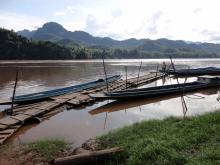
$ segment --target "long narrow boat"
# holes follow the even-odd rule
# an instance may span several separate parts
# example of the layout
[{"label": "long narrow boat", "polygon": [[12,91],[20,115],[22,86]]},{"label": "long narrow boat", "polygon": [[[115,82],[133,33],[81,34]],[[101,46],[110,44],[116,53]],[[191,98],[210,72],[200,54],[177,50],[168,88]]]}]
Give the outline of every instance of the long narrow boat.
[{"label": "long narrow boat", "polygon": [[165,73],[174,75],[183,76],[190,75],[188,76],[199,75],[220,75],[220,68],[212,67],[207,67],[205,68],[186,69],[182,69],[176,70],[174,73],[174,70],[170,70],[162,71],[160,72],[165,72]]},{"label": "long narrow boat", "polygon": [[126,100],[131,99],[151,97],[155,97],[165,95],[181,93],[190,92],[196,90],[207,88],[211,87],[220,86],[220,79],[219,77],[205,76],[200,76],[202,77],[198,77],[198,80],[193,82],[182,84],[167,85],[154,87],[145,88],[135,89],[123,90],[109,93],[97,94],[91,94],[90,96],[95,98],[99,98],[117,100]]},{"label": "long narrow boat", "polygon": [[[46,91],[35,93],[23,95],[17,96],[15,97],[14,102],[15,104],[19,104],[33,102],[39,101],[47,99],[51,97],[62,95],[68,93],[75,92],[83,90],[97,87],[102,86],[106,84],[106,82],[104,79],[100,79],[98,80],[82,84],[57,89]],[[121,78],[121,76],[119,75],[115,75],[107,78],[107,82],[110,83],[115,81]],[[4,105],[11,104],[11,99],[10,99],[0,102],[0,105]]]}]

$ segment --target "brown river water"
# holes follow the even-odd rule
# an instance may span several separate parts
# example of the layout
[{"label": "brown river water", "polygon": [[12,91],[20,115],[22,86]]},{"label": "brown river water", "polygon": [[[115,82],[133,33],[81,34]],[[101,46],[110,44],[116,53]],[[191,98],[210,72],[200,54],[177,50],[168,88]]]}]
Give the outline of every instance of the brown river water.
[{"label": "brown river water", "polygon": [[[77,146],[90,138],[104,134],[111,130],[123,127],[133,123],[151,119],[161,119],[172,116],[183,117],[181,98],[175,94],[174,96],[154,98],[155,99],[144,99],[133,101],[118,103],[111,100],[100,102],[83,108],[66,110],[53,116],[39,124],[34,124],[25,126],[9,139],[7,143],[12,143],[16,144],[48,138],[62,138],[70,142]],[[19,69],[19,80],[16,95],[31,93],[63,87],[104,78],[102,61],[98,60],[88,60],[84,61],[0,61],[0,99],[8,98],[12,96],[13,87],[15,76],[15,70]],[[220,104],[216,99],[218,95],[218,87],[212,89],[204,90],[194,93],[187,94],[185,98],[188,109],[187,116],[192,116],[213,111],[220,108]],[[155,60],[130,60],[106,60],[107,75],[121,74],[125,79],[125,71],[124,67],[127,66],[128,70],[128,77],[137,76],[140,63],[142,61],[143,63],[140,76],[156,70],[156,66],[164,61],[168,63],[169,60],[159,59]],[[213,66],[220,67],[220,59],[181,59],[179,60],[173,60],[177,68],[185,68],[189,66],[192,68]],[[165,84],[177,83],[175,79],[166,78]],[[162,85],[165,81],[159,80],[147,86]],[[196,80],[196,77],[188,78],[187,82]],[[1,111],[8,106],[0,106]],[[183,77],[180,82],[184,81]]]}]

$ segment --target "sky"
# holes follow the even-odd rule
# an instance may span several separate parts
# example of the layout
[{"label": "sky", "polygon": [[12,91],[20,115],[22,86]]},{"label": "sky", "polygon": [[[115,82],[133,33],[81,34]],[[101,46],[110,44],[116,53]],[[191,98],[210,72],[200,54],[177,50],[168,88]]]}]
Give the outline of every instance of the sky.
[{"label": "sky", "polygon": [[181,40],[199,42],[205,42],[220,43],[220,0],[0,0],[0,27],[8,29],[12,29],[16,31],[25,29],[34,30],[40,27],[47,22],[56,22],[61,24],[65,28],[70,31],[80,30],[85,31],[95,36],[106,37],[110,37],[114,39],[121,40],[131,38],[135,38],[139,39],[144,38],[156,39],[161,38],[166,38],[174,40]]}]

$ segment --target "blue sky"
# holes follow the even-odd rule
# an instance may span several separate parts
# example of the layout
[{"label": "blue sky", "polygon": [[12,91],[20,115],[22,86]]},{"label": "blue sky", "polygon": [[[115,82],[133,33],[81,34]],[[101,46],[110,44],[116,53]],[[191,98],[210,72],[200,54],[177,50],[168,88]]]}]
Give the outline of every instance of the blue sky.
[{"label": "blue sky", "polygon": [[70,31],[81,30],[88,32],[95,36],[106,36],[121,40],[129,38],[152,38],[150,39],[167,38],[176,40],[178,39],[190,41],[213,42],[220,43],[220,19],[218,18],[220,14],[219,5],[220,7],[220,1],[216,0],[0,0],[0,26],[9,29],[13,29],[16,31],[24,29],[28,29],[32,30],[41,26],[46,22],[53,21],[61,24]]}]

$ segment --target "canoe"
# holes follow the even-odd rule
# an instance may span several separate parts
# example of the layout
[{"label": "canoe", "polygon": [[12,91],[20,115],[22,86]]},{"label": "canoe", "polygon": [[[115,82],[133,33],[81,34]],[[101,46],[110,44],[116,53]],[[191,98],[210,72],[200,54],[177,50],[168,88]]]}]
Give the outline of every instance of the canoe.
[{"label": "canoe", "polygon": [[174,70],[160,71],[162,72],[166,72],[164,73],[175,75],[184,76],[189,75],[187,76],[200,75],[220,75],[220,68],[212,67],[207,67],[205,68],[186,69],[179,69],[174,72]]},{"label": "canoe", "polygon": [[[106,85],[106,81],[104,79],[100,79],[98,80],[82,84],[72,86],[61,88],[56,89],[47,91],[40,92],[29,94],[17,96],[15,97],[14,102],[15,104],[19,104],[33,102],[39,101],[47,99],[51,97],[57,96],[69,93],[76,92],[87,89],[94,88],[101,86]],[[119,75],[115,75],[107,78],[107,82],[110,83],[115,81],[121,78],[121,76]],[[4,105],[11,104],[11,99],[6,99],[8,100],[2,101],[1,100],[0,105]]]},{"label": "canoe", "polygon": [[158,97],[164,95],[176,94],[185,92],[184,93],[207,88],[211,87],[220,86],[220,78],[216,77],[199,77],[198,80],[193,82],[181,84],[167,85],[154,87],[135,89],[123,90],[114,92],[98,94],[91,94],[90,96],[95,98],[99,98],[115,100],[125,100],[141,98],[145,98]]},{"label": "canoe", "polygon": [[[110,113],[118,111],[131,109],[135,107],[141,107],[141,106],[150,104],[154,103],[171,99],[182,96],[181,95],[181,94],[175,93],[177,94],[163,95],[155,97],[139,99],[134,99],[127,101],[113,101],[107,104],[105,104],[101,106],[91,110],[89,112],[90,115],[97,115],[101,113],[106,113],[104,112]],[[202,89],[198,92],[201,94],[206,95],[210,95],[217,94],[218,88],[219,87],[213,87],[213,88],[206,90],[208,89]],[[191,91],[193,92],[187,92],[187,95],[191,95],[195,94],[195,91]],[[197,91],[196,92],[197,94]]]}]

